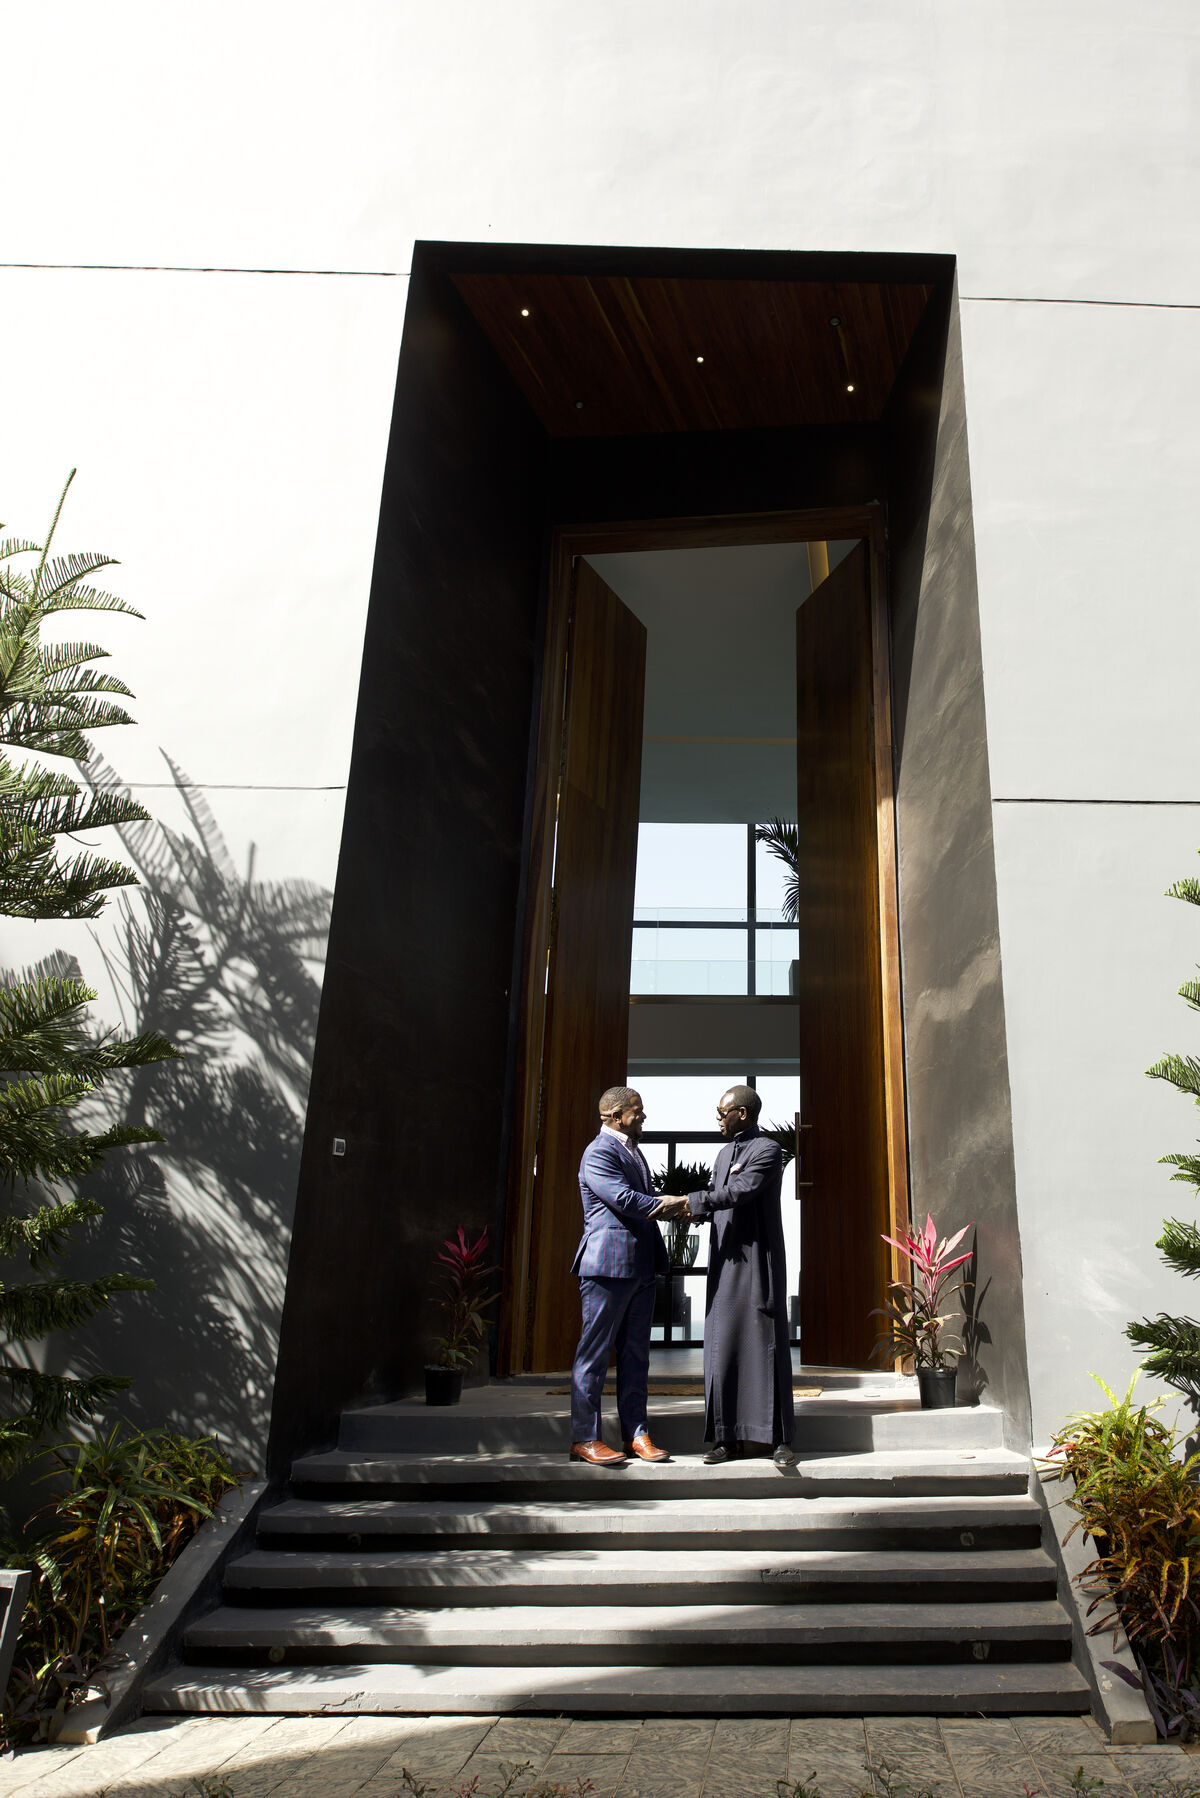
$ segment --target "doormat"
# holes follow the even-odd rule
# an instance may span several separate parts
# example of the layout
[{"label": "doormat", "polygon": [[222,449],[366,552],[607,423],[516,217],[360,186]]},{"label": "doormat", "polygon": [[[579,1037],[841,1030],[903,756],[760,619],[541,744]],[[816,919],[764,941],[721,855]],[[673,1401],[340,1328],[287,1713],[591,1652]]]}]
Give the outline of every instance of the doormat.
[{"label": "doormat", "polygon": [[[702,1379],[676,1381],[660,1383],[652,1378],[649,1385],[649,1394],[652,1398],[665,1396],[704,1397],[704,1385]],[[822,1395],[824,1387],[793,1384],[793,1397],[802,1399],[815,1398]],[[569,1384],[547,1388],[548,1396],[570,1396],[571,1390]],[[616,1395],[615,1381],[607,1380],[603,1389],[604,1395],[611,1397]]]}]

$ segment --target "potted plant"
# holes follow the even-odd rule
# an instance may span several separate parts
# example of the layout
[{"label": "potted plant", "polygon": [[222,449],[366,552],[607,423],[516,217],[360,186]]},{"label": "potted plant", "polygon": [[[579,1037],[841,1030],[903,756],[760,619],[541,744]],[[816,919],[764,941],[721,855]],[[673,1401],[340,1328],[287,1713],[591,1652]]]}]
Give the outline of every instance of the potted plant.
[{"label": "potted plant", "polygon": [[474,1243],[469,1243],[460,1225],[453,1237],[446,1238],[436,1258],[444,1266],[436,1284],[436,1305],[445,1318],[445,1334],[439,1338],[436,1362],[425,1367],[427,1405],[451,1405],[460,1401],[464,1374],[472,1364],[483,1341],[486,1324],[485,1313],[498,1296],[487,1291],[490,1276],[497,1270],[484,1262],[488,1247],[488,1232],[485,1225]]},{"label": "potted plant", "polygon": [[[665,1325],[669,1317],[672,1329],[679,1329],[686,1335],[690,1329],[691,1302],[681,1280],[657,1275],[653,1323]],[[705,1189],[711,1180],[711,1169],[706,1165],[681,1163],[672,1168],[655,1173],[652,1178],[655,1189],[662,1197],[681,1196]],[[699,1248],[699,1233],[690,1219],[678,1219],[661,1225],[672,1271],[689,1270],[695,1263]]]},{"label": "potted plant", "polygon": [[875,1354],[882,1360],[911,1362],[916,1371],[923,1408],[947,1408],[954,1405],[957,1364],[962,1344],[946,1326],[952,1319],[943,1309],[948,1299],[966,1286],[965,1275],[951,1283],[950,1276],[972,1259],[971,1253],[952,1254],[973,1226],[969,1224],[947,1239],[939,1239],[930,1214],[923,1228],[915,1232],[910,1229],[901,1241],[884,1234],[882,1239],[901,1253],[909,1261],[910,1279],[889,1282],[887,1306],[871,1314],[885,1319],[885,1330],[876,1343]]}]

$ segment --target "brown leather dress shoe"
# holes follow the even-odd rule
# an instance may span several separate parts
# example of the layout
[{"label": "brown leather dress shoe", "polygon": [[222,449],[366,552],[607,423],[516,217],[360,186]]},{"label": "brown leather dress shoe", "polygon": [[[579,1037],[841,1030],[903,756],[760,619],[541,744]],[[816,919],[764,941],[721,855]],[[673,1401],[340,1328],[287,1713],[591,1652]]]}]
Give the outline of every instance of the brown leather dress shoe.
[{"label": "brown leather dress shoe", "polygon": [[609,1448],[600,1439],[588,1442],[574,1443],[570,1446],[569,1458],[581,1461],[594,1466],[613,1468],[627,1466],[627,1459],[625,1455]]},{"label": "brown leather dress shoe", "polygon": [[669,1453],[655,1447],[648,1434],[643,1432],[630,1441],[623,1442],[624,1454],[652,1463],[669,1462],[671,1457]]}]

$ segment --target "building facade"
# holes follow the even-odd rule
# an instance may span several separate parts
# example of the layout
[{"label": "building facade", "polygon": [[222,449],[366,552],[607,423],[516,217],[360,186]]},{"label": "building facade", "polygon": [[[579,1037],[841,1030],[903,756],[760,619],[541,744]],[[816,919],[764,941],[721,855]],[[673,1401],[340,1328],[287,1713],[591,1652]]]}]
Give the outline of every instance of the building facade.
[{"label": "building facade", "polygon": [[[1188,1142],[1189,1116],[1143,1069],[1191,1029],[1174,992],[1197,959],[1188,912],[1161,897],[1200,843],[1188,676],[1199,636],[1189,520],[1197,453],[1196,22],[1186,6],[881,5],[625,6],[573,17],[550,5],[210,10],[202,38],[191,23],[136,4],[10,21],[14,65],[45,71],[57,97],[53,130],[37,83],[19,90],[2,285],[11,388],[4,488],[8,527],[35,536],[71,466],[79,467],[60,540],[121,556],[117,585],[147,619],[104,621],[115,666],[137,692],[138,727],[100,745],[113,772],[163,819],[162,841],[140,845],[148,885],[185,912],[217,1023],[189,1019],[196,1074],[155,1167],[105,1194],[129,1252],[160,1284],[96,1330],[89,1349],[133,1376],[144,1412],[223,1432],[249,1461],[264,1458],[282,1316],[276,1444],[319,1441],[342,1402],[412,1384],[426,1348],[428,1255],[449,1226],[487,1223],[506,1248],[501,1364],[521,1367],[561,1244],[516,1173],[530,1149],[530,992],[536,990],[548,750],[561,570],[578,554],[657,641],[654,603],[621,556],[865,543],[892,734],[871,714],[884,1030],[876,1133],[889,1174],[855,1226],[861,1259],[824,1283],[831,1313],[857,1305],[864,1243],[900,1201],[980,1230],[978,1379],[1004,1401],[1014,1437],[1039,1440],[1092,1394],[1089,1369],[1120,1385],[1133,1367],[1125,1321],[1185,1303],[1152,1244],[1174,1195],[1157,1157]],[[630,413],[605,415],[617,380],[594,357],[595,391],[572,393],[570,349],[596,341],[570,309],[574,283],[705,299],[650,329],[659,361],[624,356]],[[659,725],[645,714],[641,822],[740,825],[778,789],[744,763],[756,801],[688,810],[664,738],[787,739],[787,722]],[[626,1056],[648,1082],[682,1062],[791,1079],[807,1044],[729,1036],[681,1042],[637,1004]],[[80,925],[11,932],[7,963],[66,946],[96,978],[105,1017],[133,1012],[114,911],[99,939]],[[807,369],[839,343],[842,413],[792,392],[755,283],[797,307],[783,334]],[[515,339],[523,282],[554,320],[541,408]],[[737,647],[739,689],[754,675],[754,637]],[[711,796],[721,777],[697,762],[688,779]],[[630,880],[629,842],[599,851]],[[684,342],[699,315],[713,340]]]}]

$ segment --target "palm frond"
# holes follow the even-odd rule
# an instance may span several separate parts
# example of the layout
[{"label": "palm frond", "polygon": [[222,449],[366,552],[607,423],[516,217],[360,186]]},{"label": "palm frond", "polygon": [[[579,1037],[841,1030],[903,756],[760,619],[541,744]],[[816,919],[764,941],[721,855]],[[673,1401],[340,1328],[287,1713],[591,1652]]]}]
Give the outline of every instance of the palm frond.
[{"label": "palm frond", "polygon": [[174,783],[197,833],[202,847],[217,872],[226,880],[237,880],[237,870],[221,832],[202,792],[167,754],[163,752]]},{"label": "palm frond", "polygon": [[755,840],[765,845],[770,853],[783,864],[788,873],[784,891],[783,914],[786,921],[797,922],[799,914],[799,844],[798,825],[774,816],[766,823],[755,826]]}]

